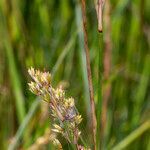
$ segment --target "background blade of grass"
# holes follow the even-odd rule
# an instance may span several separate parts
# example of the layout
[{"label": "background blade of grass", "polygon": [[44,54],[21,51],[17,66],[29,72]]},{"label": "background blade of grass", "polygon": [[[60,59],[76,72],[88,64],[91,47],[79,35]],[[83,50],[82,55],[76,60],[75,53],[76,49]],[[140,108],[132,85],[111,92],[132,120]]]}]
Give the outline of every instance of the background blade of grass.
[{"label": "background blade of grass", "polygon": [[19,122],[21,123],[23,121],[25,114],[25,103],[22,90],[21,87],[21,81],[20,83],[18,72],[16,67],[14,58],[13,54],[12,49],[9,45],[9,43],[5,41],[5,47],[8,60],[8,66],[10,74],[11,81],[12,83],[13,91],[15,96],[16,104],[17,113]]},{"label": "background blade of grass", "polygon": [[27,127],[29,123],[29,122],[33,117],[33,116],[35,113],[40,103],[41,102],[37,99],[33,102],[32,106],[31,106],[29,111],[25,117],[17,132],[13,139],[8,148],[8,150],[12,150],[16,149],[19,144],[19,141],[23,135],[25,130]]},{"label": "background blade of grass", "polygon": [[124,149],[135,140],[145,132],[150,129],[150,120],[147,121],[143,123],[143,124],[130,134],[123,140],[117,145],[111,150],[120,150]]}]

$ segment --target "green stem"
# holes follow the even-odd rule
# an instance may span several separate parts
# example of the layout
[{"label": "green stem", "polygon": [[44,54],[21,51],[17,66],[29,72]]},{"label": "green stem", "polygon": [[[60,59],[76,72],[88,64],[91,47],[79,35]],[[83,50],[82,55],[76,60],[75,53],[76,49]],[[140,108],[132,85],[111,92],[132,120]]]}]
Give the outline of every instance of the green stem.
[{"label": "green stem", "polygon": [[103,34],[100,34],[99,36],[99,40],[100,46],[98,60],[98,85],[97,89],[98,87],[97,93],[98,91],[97,96],[98,94],[97,110],[97,134],[96,138],[98,139],[96,139],[97,143],[97,149],[101,148],[100,147],[100,140],[101,142],[100,135],[100,122],[101,118],[102,102],[102,82],[101,84],[102,80],[102,55],[103,39]]},{"label": "green stem", "polygon": [[123,140],[112,149],[113,150],[121,150],[125,148],[129,145],[135,140],[142,135],[145,131],[150,129],[150,120],[148,120],[144,123],[138,128],[129,135]]}]

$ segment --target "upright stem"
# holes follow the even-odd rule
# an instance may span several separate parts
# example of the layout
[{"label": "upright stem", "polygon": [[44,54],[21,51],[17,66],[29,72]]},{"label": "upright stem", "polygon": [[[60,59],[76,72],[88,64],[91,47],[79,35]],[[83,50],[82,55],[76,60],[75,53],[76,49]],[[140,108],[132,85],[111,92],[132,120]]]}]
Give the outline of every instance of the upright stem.
[{"label": "upright stem", "polygon": [[[104,60],[103,58],[104,71],[103,76],[104,74],[104,80],[108,81],[110,75],[111,67],[111,52],[112,48],[111,37],[110,32],[111,34],[111,30],[110,15],[110,4],[109,0],[106,0],[105,6],[104,17],[105,30],[104,43]],[[106,123],[107,116],[108,104],[111,91],[111,84],[109,83],[108,82],[106,86],[103,90],[102,96],[103,98],[102,108],[101,125],[101,139],[104,139],[105,135]]]},{"label": "upright stem", "polygon": [[91,112],[92,124],[93,140],[94,145],[94,149],[96,149],[96,118],[95,111],[94,96],[92,81],[91,71],[90,62],[89,50],[88,43],[87,28],[86,10],[86,7],[85,0],[81,0],[82,4],[82,11],[83,23],[84,39],[84,43],[86,58],[86,64],[87,68],[88,80],[89,88],[90,98]]}]

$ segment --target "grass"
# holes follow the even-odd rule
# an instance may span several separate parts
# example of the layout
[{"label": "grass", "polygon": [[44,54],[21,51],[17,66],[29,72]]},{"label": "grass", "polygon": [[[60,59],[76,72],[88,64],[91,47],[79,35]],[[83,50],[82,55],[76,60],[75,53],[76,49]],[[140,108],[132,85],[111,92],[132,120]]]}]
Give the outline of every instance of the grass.
[{"label": "grass", "polygon": [[[89,147],[93,145],[91,133],[90,118],[90,97],[88,89],[88,79],[86,67],[86,60],[84,48],[84,36],[82,26],[82,19],[81,2],[72,0],[62,0],[64,1],[54,0],[47,1],[41,0],[35,0],[31,2],[27,0],[18,1],[20,0],[9,1],[1,0],[0,3],[0,94],[0,141],[1,149],[6,149],[13,147],[13,138],[18,139],[15,145],[19,148],[27,149],[33,146],[40,137],[44,137],[46,131],[50,124],[48,109],[46,105],[36,101],[36,97],[29,92],[27,84],[30,80],[27,71],[30,66],[52,72],[53,78],[52,82],[55,87],[63,82],[68,97],[72,95],[75,99],[76,106],[83,118],[80,128],[82,131],[82,140],[78,142],[83,143]],[[97,122],[97,133],[98,148],[102,141],[101,149],[127,149],[131,150],[149,149],[150,143],[149,137],[150,96],[149,92],[150,86],[150,41],[149,33],[150,29],[149,8],[150,4],[149,0],[137,0],[131,1],[127,0],[117,1],[114,0],[110,1],[110,13],[108,16],[110,19],[110,31],[108,33],[106,19],[105,6],[103,13],[103,33],[98,33],[97,25],[98,25],[96,13],[94,5],[94,1],[87,0],[86,7],[88,42],[95,103]],[[106,38],[107,32],[112,43],[111,52],[111,66],[109,76],[106,78],[104,74],[105,69],[104,62],[106,47]],[[104,105],[103,96],[109,84],[111,87],[111,92],[106,107],[107,109],[104,134],[102,139],[100,138],[101,134],[100,128],[102,123],[102,116],[101,112]],[[71,149],[71,145],[59,137],[64,149]],[[51,142],[45,145],[46,149],[55,149]],[[39,107],[35,109],[32,107],[38,103]]]}]

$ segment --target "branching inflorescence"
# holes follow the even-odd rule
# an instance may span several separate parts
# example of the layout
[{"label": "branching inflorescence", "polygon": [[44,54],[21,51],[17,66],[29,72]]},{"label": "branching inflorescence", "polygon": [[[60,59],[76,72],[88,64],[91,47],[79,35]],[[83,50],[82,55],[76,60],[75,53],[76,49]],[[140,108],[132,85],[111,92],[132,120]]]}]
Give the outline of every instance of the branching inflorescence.
[{"label": "branching inflorescence", "polygon": [[[78,150],[80,146],[78,144],[78,140],[81,132],[79,131],[78,126],[81,123],[82,119],[81,115],[78,112],[75,106],[75,103],[73,98],[66,98],[65,96],[65,92],[62,88],[58,88],[54,89],[51,84],[51,74],[48,72],[40,72],[39,70],[35,70],[32,68],[28,70],[29,75],[32,77],[33,81],[32,80],[29,84],[30,91],[34,93],[36,95],[41,97],[41,99],[47,102],[49,102],[48,103],[50,107],[51,115],[53,118],[53,126],[54,128],[52,130],[53,132],[62,134],[62,135],[66,140],[72,144],[76,145],[76,147]],[[54,142],[56,141],[60,142],[56,139],[55,138]]]}]

